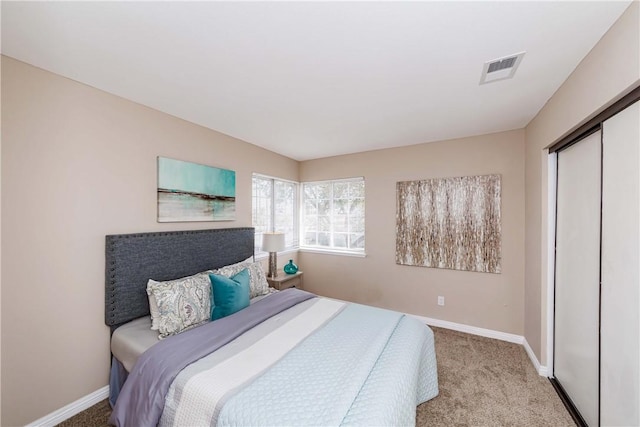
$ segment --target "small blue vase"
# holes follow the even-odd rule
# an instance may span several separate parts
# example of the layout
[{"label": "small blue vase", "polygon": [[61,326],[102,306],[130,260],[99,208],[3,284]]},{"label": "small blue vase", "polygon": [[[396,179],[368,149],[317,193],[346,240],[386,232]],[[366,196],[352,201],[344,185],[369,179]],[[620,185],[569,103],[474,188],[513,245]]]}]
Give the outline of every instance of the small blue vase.
[{"label": "small blue vase", "polygon": [[294,274],[298,271],[298,267],[297,265],[293,263],[293,260],[289,260],[289,263],[285,265],[283,269],[286,274]]}]

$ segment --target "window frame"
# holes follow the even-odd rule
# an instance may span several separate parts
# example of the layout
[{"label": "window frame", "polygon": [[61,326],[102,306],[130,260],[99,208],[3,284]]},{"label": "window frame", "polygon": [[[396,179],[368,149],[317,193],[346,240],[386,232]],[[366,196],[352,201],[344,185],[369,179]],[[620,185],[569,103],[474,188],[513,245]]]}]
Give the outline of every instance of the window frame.
[{"label": "window frame", "polygon": [[[300,190],[300,183],[295,181],[254,172],[252,175],[252,225],[255,229],[254,219],[255,215],[255,208],[254,204],[256,197],[254,193],[255,184],[254,181],[256,178],[271,182],[271,191],[270,200],[271,202],[269,223],[267,232],[279,231],[276,228],[276,192],[275,190],[277,182],[289,184],[293,184],[294,188],[294,194],[292,199],[293,209],[292,215],[293,219],[292,229],[292,244],[285,246],[283,253],[297,251],[299,247],[299,237],[300,233],[299,228],[300,208],[299,210]],[[255,230],[254,256],[257,260],[265,257],[269,254],[261,249],[261,238],[263,231]]]},{"label": "window frame", "polygon": [[[366,182],[364,176],[346,178],[322,180],[303,182],[300,183],[299,191],[300,195],[299,212],[300,216],[299,223],[299,250],[302,252],[321,253],[325,253],[359,257],[366,257]],[[365,240],[364,248],[349,248],[333,246],[334,238],[334,233],[341,234],[345,232],[338,232],[334,230],[335,225],[334,216],[334,184],[339,183],[348,183],[355,182],[362,183],[364,187],[364,194],[362,198],[364,205],[362,220],[364,224],[362,232]],[[330,229],[329,233],[332,246],[310,245],[305,244],[305,197],[305,185],[316,185],[318,184],[330,184]],[[316,233],[319,233],[317,226]],[[348,198],[350,203],[352,198]],[[349,230],[345,233],[349,234]]]}]

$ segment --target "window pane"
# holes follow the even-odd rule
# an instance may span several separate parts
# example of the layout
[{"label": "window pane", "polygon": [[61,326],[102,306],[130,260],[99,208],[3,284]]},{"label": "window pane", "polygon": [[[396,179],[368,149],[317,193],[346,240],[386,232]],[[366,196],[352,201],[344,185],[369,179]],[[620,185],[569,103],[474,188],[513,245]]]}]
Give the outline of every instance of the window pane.
[{"label": "window pane", "polygon": [[311,184],[304,184],[303,187],[303,197],[307,200],[316,200],[317,198],[316,192],[317,194],[316,186]]},{"label": "window pane", "polygon": [[321,215],[329,215],[330,213],[331,201],[329,200],[322,200],[318,202],[318,214]]},{"label": "window pane", "polygon": [[337,232],[348,232],[349,230],[349,222],[348,218],[350,218],[346,215],[334,215],[333,219],[334,231]]},{"label": "window pane", "polygon": [[330,233],[318,233],[318,239],[317,244],[321,246],[330,246]]},{"label": "window pane", "polygon": [[318,229],[318,220],[317,216],[305,216],[304,219],[304,230],[307,231],[317,231]]},{"label": "window pane", "polygon": [[307,215],[313,214],[317,214],[318,210],[317,208],[317,204],[316,200],[312,201],[307,200],[304,204],[304,214]]},{"label": "window pane", "polygon": [[333,184],[333,198],[336,199],[340,198],[347,199],[349,196],[349,183],[345,182],[338,182]]},{"label": "window pane", "polygon": [[271,194],[272,190],[271,180],[264,179],[260,178],[255,178],[254,182],[256,186],[256,190],[254,194],[261,198],[271,198]]},{"label": "window pane", "polygon": [[274,184],[274,189],[275,193],[274,197],[277,199],[287,199],[288,197],[292,197],[287,193],[290,193],[289,189],[290,189],[289,183],[287,183],[280,181],[275,181]]},{"label": "window pane", "polygon": [[318,184],[318,194],[317,198],[320,199],[330,199],[331,197],[331,183],[321,183],[323,184]]},{"label": "window pane", "polygon": [[361,181],[357,182],[351,182],[349,186],[349,196],[352,198],[363,198],[363,200],[365,196],[365,192],[364,181]]},{"label": "window pane", "polygon": [[285,228],[282,228],[276,231],[284,232],[285,236],[285,248],[289,248],[293,247],[298,245],[297,244],[296,239],[294,239],[295,234],[296,234],[293,228],[294,227],[289,227]]},{"label": "window pane", "polygon": [[334,199],[333,207],[334,213],[334,215],[343,215],[347,213],[348,211],[349,204],[349,200],[347,199]]},{"label": "window pane", "polygon": [[353,249],[357,248],[358,249],[364,249],[365,238],[364,233],[353,233],[355,234],[350,234],[350,240],[349,247]]},{"label": "window pane", "polygon": [[349,214],[352,216],[358,216],[364,218],[364,199],[352,199],[349,208]]},{"label": "window pane", "polygon": [[337,233],[335,234],[334,235],[334,246],[337,247],[341,248],[345,248],[348,246],[347,243],[347,239],[348,235],[343,233]]},{"label": "window pane", "polygon": [[350,231],[353,232],[359,232],[363,234],[365,230],[364,227],[364,216],[355,216],[350,218]]},{"label": "window pane", "polygon": [[319,231],[331,231],[331,218],[328,216],[319,216],[318,219],[317,226]]},{"label": "window pane", "polygon": [[315,232],[307,232],[305,233],[304,244],[309,245],[316,245],[317,243],[317,236]]},{"label": "window pane", "polygon": [[279,232],[283,232],[285,233],[293,229],[294,228],[291,220],[287,220],[286,216],[281,218],[277,218],[276,222],[275,231]]}]

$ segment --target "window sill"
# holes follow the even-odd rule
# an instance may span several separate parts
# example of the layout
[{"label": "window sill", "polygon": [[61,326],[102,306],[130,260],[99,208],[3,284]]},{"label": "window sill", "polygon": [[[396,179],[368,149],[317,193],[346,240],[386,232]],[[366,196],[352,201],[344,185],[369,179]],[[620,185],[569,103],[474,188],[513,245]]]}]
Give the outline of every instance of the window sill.
[{"label": "window sill", "polygon": [[315,253],[333,255],[347,256],[364,258],[367,254],[365,252],[343,251],[335,249],[328,249],[312,247],[300,247],[299,250],[300,252],[311,253]]}]

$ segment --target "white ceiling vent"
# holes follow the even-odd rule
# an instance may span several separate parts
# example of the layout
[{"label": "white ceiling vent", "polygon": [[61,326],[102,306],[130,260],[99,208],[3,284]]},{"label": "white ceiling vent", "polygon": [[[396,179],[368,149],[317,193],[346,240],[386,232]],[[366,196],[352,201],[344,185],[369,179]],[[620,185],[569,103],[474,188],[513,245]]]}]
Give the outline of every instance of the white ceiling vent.
[{"label": "white ceiling vent", "polygon": [[519,53],[500,58],[486,62],[484,65],[480,81],[480,84],[488,83],[500,80],[512,78],[516,71],[525,53],[524,51]]}]

